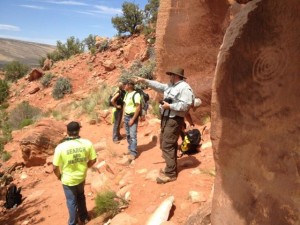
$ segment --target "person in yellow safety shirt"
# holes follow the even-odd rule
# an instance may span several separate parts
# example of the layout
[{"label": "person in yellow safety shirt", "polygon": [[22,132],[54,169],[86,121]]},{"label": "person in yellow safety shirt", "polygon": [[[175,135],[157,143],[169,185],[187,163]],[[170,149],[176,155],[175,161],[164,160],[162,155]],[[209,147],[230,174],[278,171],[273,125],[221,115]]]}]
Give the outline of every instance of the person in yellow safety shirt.
[{"label": "person in yellow safety shirt", "polygon": [[89,221],[84,191],[85,180],[87,172],[87,169],[91,167],[96,161],[97,156],[93,144],[89,140],[81,138],[79,135],[79,132],[81,127],[78,122],[72,121],[67,125],[67,129],[68,137],[61,143],[56,147],[53,159],[53,166],[54,172],[58,179],[61,180],[66,198],[67,207],[69,212],[69,216],[68,225],[75,225],[78,223],[77,218],[79,217],[80,221],[85,224]]},{"label": "person in yellow safety shirt", "polygon": [[127,80],[126,84],[125,85],[125,89],[126,93],[124,99],[124,121],[128,146],[128,150],[129,160],[134,160],[137,156],[137,130],[140,110],[141,97],[139,93],[134,90],[135,81],[131,80]]}]

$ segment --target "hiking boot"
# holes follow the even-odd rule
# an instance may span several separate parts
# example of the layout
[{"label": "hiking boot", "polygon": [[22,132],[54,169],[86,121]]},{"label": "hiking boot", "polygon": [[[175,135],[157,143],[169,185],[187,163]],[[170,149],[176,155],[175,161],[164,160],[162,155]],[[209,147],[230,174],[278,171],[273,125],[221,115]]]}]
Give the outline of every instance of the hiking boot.
[{"label": "hiking boot", "polygon": [[161,174],[156,178],[156,182],[159,184],[165,184],[165,183],[174,181],[178,178],[176,177],[171,177],[164,175],[166,174]]},{"label": "hiking boot", "polygon": [[128,157],[128,159],[132,161],[136,159],[136,156],[130,154]]},{"label": "hiking boot", "polygon": [[159,172],[160,173],[165,175],[165,169],[160,169]]},{"label": "hiking boot", "polygon": [[122,154],[124,155],[127,156],[125,155],[130,155],[131,154],[128,150],[128,152]]},{"label": "hiking boot", "polygon": [[89,221],[90,220],[86,219],[83,221],[79,220],[81,221],[77,224],[80,225],[84,225],[88,223]]}]

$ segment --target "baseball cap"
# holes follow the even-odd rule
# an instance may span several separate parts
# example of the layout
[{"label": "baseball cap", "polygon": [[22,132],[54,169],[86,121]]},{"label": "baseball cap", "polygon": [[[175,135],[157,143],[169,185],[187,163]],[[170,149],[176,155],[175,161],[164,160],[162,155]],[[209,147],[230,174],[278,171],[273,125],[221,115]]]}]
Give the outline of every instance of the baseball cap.
[{"label": "baseball cap", "polygon": [[68,124],[67,125],[67,130],[70,134],[75,133],[76,133],[80,130],[81,126],[80,123],[76,122],[77,121],[73,121]]},{"label": "baseball cap", "polygon": [[127,79],[129,80],[124,81],[124,84],[128,84],[135,85],[135,82],[131,79]]}]

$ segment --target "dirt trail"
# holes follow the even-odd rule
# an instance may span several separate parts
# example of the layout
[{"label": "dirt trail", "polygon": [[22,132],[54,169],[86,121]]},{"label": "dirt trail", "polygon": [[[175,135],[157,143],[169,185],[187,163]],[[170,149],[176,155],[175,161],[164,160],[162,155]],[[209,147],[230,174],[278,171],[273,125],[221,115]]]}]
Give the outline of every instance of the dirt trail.
[{"label": "dirt trail", "polygon": [[[167,196],[174,195],[175,200],[171,215],[170,220],[176,224],[183,224],[186,219],[201,203],[196,203],[192,204],[190,199],[188,199],[189,191],[196,191],[200,193],[204,202],[209,198],[214,178],[210,173],[214,170],[214,166],[212,152],[211,148],[206,148],[196,155],[188,156],[184,156],[178,160],[178,165],[179,175],[177,181],[158,186],[155,181],[145,179],[146,173],[141,171],[148,171],[157,170],[164,167],[164,160],[162,159],[157,137],[159,133],[159,123],[145,125],[138,128],[138,145],[139,157],[129,166],[116,166],[116,163],[127,149],[127,145],[126,140],[122,140],[118,145],[112,143],[111,138],[111,133],[112,127],[106,124],[92,125],[82,123],[81,137],[90,139],[94,144],[101,139],[106,139],[107,144],[107,148],[112,154],[107,160],[116,172],[118,167],[120,171],[126,170],[131,172],[133,175],[130,206],[124,211],[134,218],[138,219],[138,224],[145,224],[147,220],[156,208]],[[18,225],[25,224],[27,220],[30,224],[50,225],[55,224],[67,224],[68,214],[64,195],[61,184],[55,177],[53,173],[49,174],[45,172],[45,167],[33,167],[31,168],[24,168],[22,173],[15,175],[15,182],[18,186],[22,186],[22,193],[24,197],[24,201],[19,207],[3,212],[0,220],[0,224]],[[85,186],[88,210],[91,212],[95,206],[94,199],[94,195],[90,190],[90,184]],[[204,135],[205,142],[209,142],[209,135]],[[20,179],[23,174],[27,175],[27,179]],[[15,152],[15,158],[21,157]],[[124,134],[123,128],[120,133]],[[13,157],[10,161],[14,161]]]}]

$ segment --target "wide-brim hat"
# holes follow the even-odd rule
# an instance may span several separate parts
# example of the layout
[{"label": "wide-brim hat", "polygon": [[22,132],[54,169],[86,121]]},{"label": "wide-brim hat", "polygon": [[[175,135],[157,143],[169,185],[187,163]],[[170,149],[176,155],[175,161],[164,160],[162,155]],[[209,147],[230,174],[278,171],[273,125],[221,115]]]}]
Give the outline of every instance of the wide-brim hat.
[{"label": "wide-brim hat", "polygon": [[184,78],[184,79],[188,79],[184,76],[184,69],[180,68],[176,68],[178,67],[174,68],[173,68],[166,72],[167,75],[177,75]]}]

